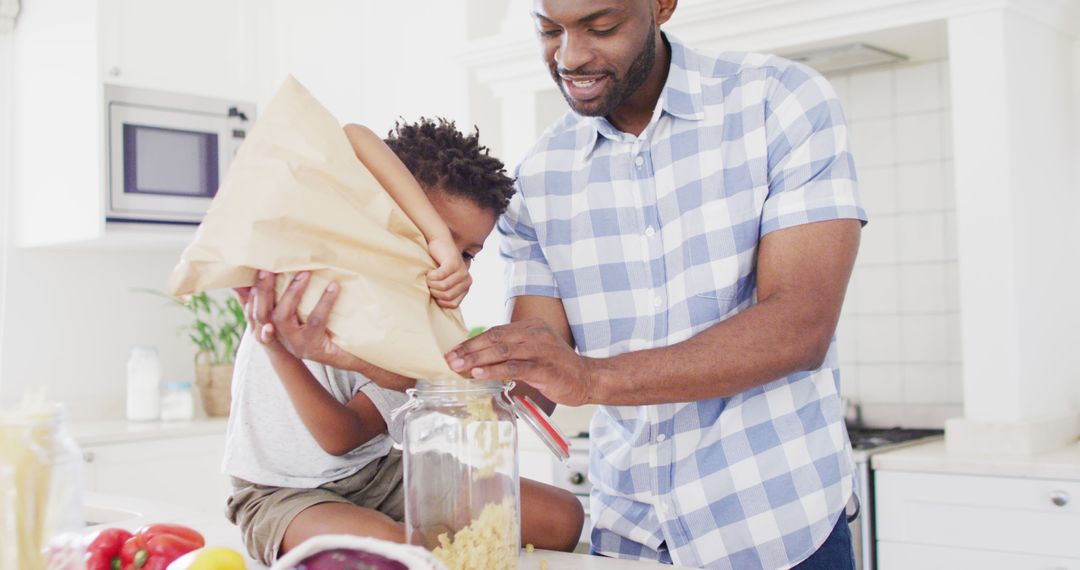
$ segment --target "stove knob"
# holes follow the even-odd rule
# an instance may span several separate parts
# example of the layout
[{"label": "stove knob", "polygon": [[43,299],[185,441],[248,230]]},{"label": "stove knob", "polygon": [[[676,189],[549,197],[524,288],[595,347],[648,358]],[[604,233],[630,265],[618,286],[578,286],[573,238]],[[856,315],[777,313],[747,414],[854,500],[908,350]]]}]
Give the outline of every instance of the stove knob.
[{"label": "stove knob", "polygon": [[1061,507],[1068,505],[1069,501],[1069,495],[1066,491],[1062,490],[1056,490],[1050,493],[1050,498],[1051,502],[1056,506]]},{"label": "stove knob", "polygon": [[583,473],[579,472],[574,472],[570,475],[569,480],[572,485],[580,485],[584,483],[586,479]]}]

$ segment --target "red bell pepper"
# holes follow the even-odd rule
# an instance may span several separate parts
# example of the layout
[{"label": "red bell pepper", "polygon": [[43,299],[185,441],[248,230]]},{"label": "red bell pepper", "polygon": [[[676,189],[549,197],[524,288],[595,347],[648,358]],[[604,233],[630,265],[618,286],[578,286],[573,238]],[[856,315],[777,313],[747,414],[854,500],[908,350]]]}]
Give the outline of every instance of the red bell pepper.
[{"label": "red bell pepper", "polygon": [[122,570],[120,556],[121,550],[126,541],[134,535],[124,529],[110,528],[101,531],[94,535],[87,547],[86,554],[86,562],[87,570]]},{"label": "red bell pepper", "polygon": [[121,550],[122,570],[164,570],[172,562],[186,553],[203,547],[205,543],[203,536],[192,528],[173,524],[156,524],[143,527],[125,542]]}]

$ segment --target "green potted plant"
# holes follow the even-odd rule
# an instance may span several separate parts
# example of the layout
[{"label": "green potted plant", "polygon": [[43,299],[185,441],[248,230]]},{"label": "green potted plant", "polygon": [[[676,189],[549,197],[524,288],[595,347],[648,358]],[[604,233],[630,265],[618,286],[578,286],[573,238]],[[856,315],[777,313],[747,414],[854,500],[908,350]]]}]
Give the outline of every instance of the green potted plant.
[{"label": "green potted plant", "polygon": [[196,384],[204,409],[208,416],[228,416],[231,400],[231,384],[236,350],[247,324],[243,308],[236,297],[231,294],[222,301],[205,292],[192,295],[188,302],[181,302],[160,291],[140,288],[133,291],[155,295],[169,300],[171,305],[184,308],[190,313],[192,320],[181,329],[182,334],[186,334],[196,348],[195,359]]},{"label": "green potted plant", "polygon": [[204,292],[193,295],[188,302],[183,304],[191,313],[193,320],[187,329],[188,336],[198,349],[195,358],[196,382],[204,409],[208,416],[228,416],[231,400],[231,383],[234,366],[235,354],[246,325],[244,310],[237,299],[231,295],[222,302]]}]

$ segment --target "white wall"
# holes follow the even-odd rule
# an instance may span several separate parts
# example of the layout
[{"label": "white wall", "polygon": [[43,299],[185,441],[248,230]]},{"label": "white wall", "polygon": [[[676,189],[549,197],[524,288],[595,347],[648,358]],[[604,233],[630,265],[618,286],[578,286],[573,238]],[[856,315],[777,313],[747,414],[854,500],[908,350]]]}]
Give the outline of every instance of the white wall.
[{"label": "white wall", "polygon": [[[270,56],[263,62],[270,80],[264,85],[260,103],[264,105],[285,75],[292,73],[342,122],[359,122],[384,135],[400,116],[410,121],[422,116],[441,116],[456,121],[461,131],[472,130],[468,76],[456,57],[470,33],[482,33],[494,27],[495,11],[485,13],[470,25],[467,16],[479,10],[463,0],[431,0],[380,4],[376,11],[367,3],[344,0],[322,0],[302,3],[279,0],[270,5],[272,37],[267,39]],[[473,266],[474,287],[462,306],[468,326],[497,324],[504,321],[504,286],[497,236],[490,238]],[[492,130],[481,128],[481,144],[491,145]]]},{"label": "white wall", "polygon": [[25,390],[44,388],[50,398],[67,402],[73,418],[123,417],[125,363],[132,345],[144,344],[158,347],[165,380],[194,380],[193,346],[177,332],[187,319],[184,311],[155,296],[131,291],[135,288],[164,289],[166,277],[179,257],[180,249],[143,251],[59,250],[8,248],[9,264],[4,293],[6,300],[3,339],[4,359],[0,375],[3,380],[0,403],[16,401]]},{"label": "white wall", "polygon": [[5,309],[8,248],[12,233],[12,220],[10,202],[12,177],[11,172],[11,133],[12,129],[11,88],[13,64],[11,33],[0,33],[0,394],[4,394],[4,376],[2,372],[5,359],[3,332],[7,313]]},{"label": "white wall", "polygon": [[[5,218],[9,213],[9,146],[11,41],[2,35],[0,47],[0,151],[0,279],[0,331],[0,406],[18,399],[27,388],[45,387],[53,398],[67,401],[74,417],[120,417],[123,409],[125,361],[132,344],[158,345],[165,379],[193,379],[192,346],[176,332],[186,321],[186,313],[155,297],[130,291],[134,288],[162,289],[181,249],[128,250],[93,248],[15,249],[8,238],[12,225]],[[441,116],[458,121],[459,128],[470,129],[467,75],[454,60],[467,35],[465,0],[373,4],[339,0],[323,0],[302,3],[280,0],[260,5],[259,18],[259,106],[264,105],[286,73],[293,73],[342,121],[363,122],[378,132],[387,132],[398,117]],[[468,324],[492,325],[504,319],[502,263],[497,254],[498,240],[491,239],[472,270],[477,283],[463,308]],[[479,22],[474,34],[494,27],[492,22]]]}]

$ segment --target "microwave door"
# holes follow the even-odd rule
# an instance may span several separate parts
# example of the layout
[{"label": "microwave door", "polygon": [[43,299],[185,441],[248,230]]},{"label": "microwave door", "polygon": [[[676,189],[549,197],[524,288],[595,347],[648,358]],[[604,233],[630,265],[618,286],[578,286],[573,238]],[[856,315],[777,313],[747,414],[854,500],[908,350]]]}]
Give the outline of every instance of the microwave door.
[{"label": "microwave door", "polygon": [[220,116],[115,103],[110,106],[110,155],[108,219],[115,221],[155,221],[189,223],[199,223],[216,193],[232,155],[229,122],[224,114]]}]

